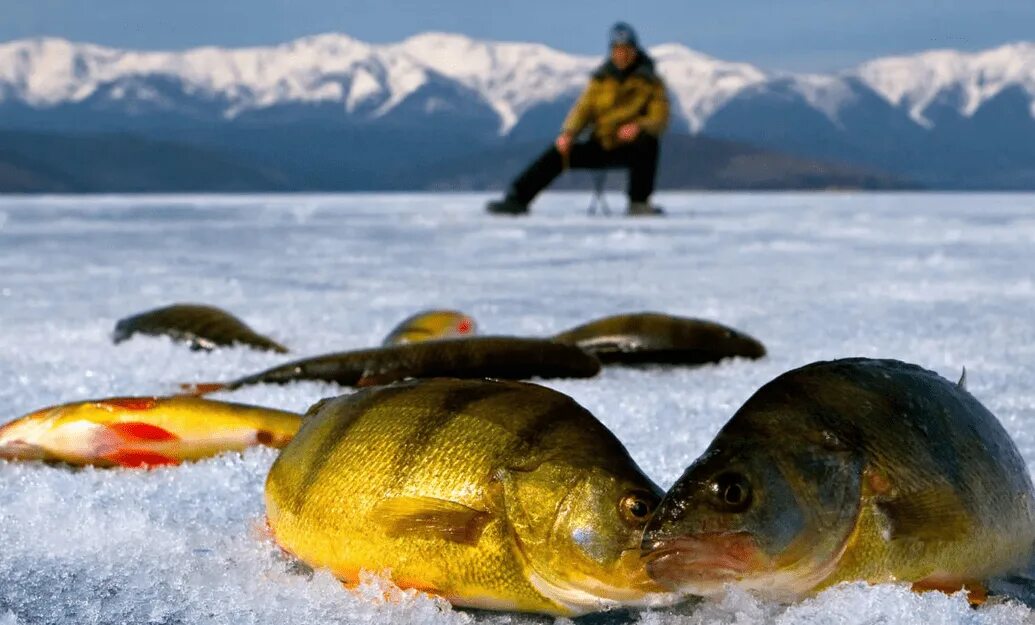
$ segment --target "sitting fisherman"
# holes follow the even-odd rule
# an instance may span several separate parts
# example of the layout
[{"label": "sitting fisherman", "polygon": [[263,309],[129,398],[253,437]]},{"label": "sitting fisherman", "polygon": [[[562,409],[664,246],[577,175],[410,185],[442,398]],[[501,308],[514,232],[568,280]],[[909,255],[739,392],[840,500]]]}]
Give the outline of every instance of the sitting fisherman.
[{"label": "sitting fisherman", "polygon": [[[649,199],[653,191],[658,160],[659,138],[666,128],[669,115],[669,105],[664,84],[655,72],[653,61],[640,47],[635,33],[629,25],[619,22],[610,31],[610,59],[597,70],[564,122],[562,131],[553,144],[512,183],[504,199],[490,202],[487,207],[489,213],[517,215],[527,213],[529,203],[564,170],[570,168],[596,169],[619,167],[629,168],[628,197],[628,215],[656,215],[662,213],[661,209],[650,204]],[[593,132],[588,140],[576,142],[578,135],[589,126]]]}]

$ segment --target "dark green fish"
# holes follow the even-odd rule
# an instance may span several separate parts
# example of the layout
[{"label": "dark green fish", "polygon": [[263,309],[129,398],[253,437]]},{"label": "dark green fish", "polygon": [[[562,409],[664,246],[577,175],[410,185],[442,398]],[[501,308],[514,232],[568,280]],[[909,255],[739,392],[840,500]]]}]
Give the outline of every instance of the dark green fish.
[{"label": "dark green fish", "polygon": [[1027,567],[1035,538],[1035,494],[1026,464],[1001,423],[964,388],[922,368],[898,361],[857,358],[811,364],[781,375],[758,390],[721,430],[711,445],[669,490],[646,529],[642,545],[651,576],[672,589],[703,596],[720,594],[728,583],[779,599],[795,600],[841,582],[912,582],[917,589],[971,590],[974,601],[980,601],[989,582]]},{"label": "dark green fish", "polygon": [[760,358],[766,355],[766,349],[759,341],[741,332],[714,322],[650,312],[643,312],[605,317],[576,327],[554,336],[553,340],[577,346],[595,355],[604,363],[645,364],[686,364],[691,365],[717,362],[730,357]]},{"label": "dark green fish", "polygon": [[422,342],[330,354],[295,361],[226,383],[205,383],[183,385],[186,390],[199,394],[263,383],[283,384],[301,380],[318,380],[337,383],[343,386],[367,386],[387,383],[408,378],[431,378],[435,377],[521,379],[536,378],[582,378],[595,376],[600,370],[599,360],[578,348],[544,339],[485,336]]},{"label": "dark green fish", "polygon": [[218,308],[195,304],[176,304],[138,314],[118,321],[113,332],[113,341],[117,344],[128,339],[135,334],[167,336],[177,341],[190,343],[191,349],[208,351],[216,348],[240,344],[262,350],[283,353],[290,351],[278,343],[256,332],[236,317]]}]

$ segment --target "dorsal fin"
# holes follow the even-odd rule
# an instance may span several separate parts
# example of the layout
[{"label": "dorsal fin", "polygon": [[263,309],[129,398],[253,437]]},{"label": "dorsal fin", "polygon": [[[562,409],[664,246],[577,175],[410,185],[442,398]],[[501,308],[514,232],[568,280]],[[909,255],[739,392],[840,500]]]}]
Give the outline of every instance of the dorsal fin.
[{"label": "dorsal fin", "polygon": [[967,378],[967,373],[965,365],[962,370],[962,374],[957,383],[957,387],[962,390],[966,390]]},{"label": "dorsal fin", "polygon": [[335,397],[326,397],[328,398],[323,398],[312,404],[302,416],[303,422],[312,418],[316,414],[328,403],[337,398]]}]

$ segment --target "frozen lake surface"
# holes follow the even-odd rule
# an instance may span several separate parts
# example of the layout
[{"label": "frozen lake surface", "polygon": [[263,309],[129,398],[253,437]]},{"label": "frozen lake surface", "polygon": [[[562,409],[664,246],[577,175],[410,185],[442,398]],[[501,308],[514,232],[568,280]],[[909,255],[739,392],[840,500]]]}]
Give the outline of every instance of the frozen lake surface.
[{"label": "frozen lake surface", "polygon": [[[219,305],[293,350],[295,357],[376,345],[398,321],[421,308],[454,306],[475,316],[485,334],[545,335],[606,314],[652,310],[712,319],[743,330],[766,343],[770,357],[691,369],[607,369],[595,379],[546,383],[580,401],[614,431],[648,474],[666,489],[755,389],[786,370],[817,360],[851,356],[889,357],[914,362],[955,380],[966,365],[969,390],[998,416],[1035,469],[1035,195],[838,194],[670,194],[657,197],[672,214],[656,221],[586,216],[587,194],[547,194],[528,218],[493,218],[480,211],[486,195],[379,195],[0,198],[0,423],[47,405],[90,398],[174,392],[178,382],[231,378],[282,362],[285,357],[239,349],[197,354],[164,338],[137,338],[115,347],[109,337],[116,319],[177,301]],[[0,462],[0,625],[118,623],[196,624],[551,623],[549,618],[461,611],[420,593],[394,591],[372,578],[359,593],[345,590],[324,572],[309,578],[293,569],[261,535],[263,478],[276,452],[261,449],[184,466],[150,471],[70,470]],[[1035,623],[1026,607],[999,603],[972,610],[960,596],[914,595],[902,586],[849,586],[788,607],[733,593],[724,600],[628,615],[643,625],[798,623]],[[218,397],[301,411],[321,397],[345,392],[329,384],[303,383],[284,387],[256,386]]]}]

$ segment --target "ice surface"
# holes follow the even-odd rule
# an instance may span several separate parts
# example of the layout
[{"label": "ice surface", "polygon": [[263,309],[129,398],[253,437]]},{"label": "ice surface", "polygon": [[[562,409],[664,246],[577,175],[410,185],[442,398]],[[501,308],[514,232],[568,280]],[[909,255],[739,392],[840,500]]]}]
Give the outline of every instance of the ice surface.
[{"label": "ice surface", "polygon": [[[759,337],[772,354],[760,362],[736,361],[694,369],[607,369],[596,379],[547,383],[575,397],[615,431],[645,470],[667,488],[753,390],[783,371],[818,359],[860,355],[898,358],[924,365],[955,381],[966,365],[970,390],[1004,422],[1031,467],[1035,467],[1035,195],[829,194],[663,194],[656,199],[672,213],[659,221],[585,216],[586,194],[547,194],[527,218],[493,218],[482,213],[483,195],[415,195],[0,198],[0,423],[45,405],[94,397],[171,392],[178,382],[228,378],[281,362],[284,357],[241,349],[199,354],[163,338],[139,337],[115,347],[108,338],[117,318],[179,301],[219,305],[302,355],[376,345],[397,322],[421,308],[450,307],[470,312],[485,333],[547,335],[604,314],[655,309],[720,321]],[[324,572],[309,577],[283,558],[261,532],[263,479],[275,453],[264,449],[151,472],[80,470],[0,463],[0,625],[114,623],[208,624],[213,623],[550,623],[548,618],[461,611],[419,593],[399,593],[372,577],[359,594],[346,591]],[[724,600],[627,615],[643,625],[799,623],[1035,623],[1027,608],[1003,603],[971,610],[959,596],[915,595],[898,586],[843,586],[796,605],[780,606],[735,593]],[[339,389],[328,384],[306,383],[283,387],[253,386],[223,397],[298,411]]]}]

